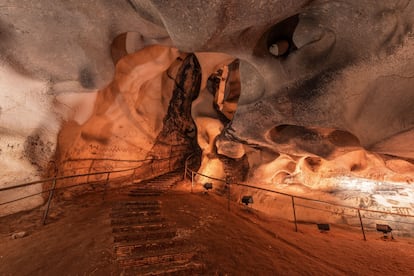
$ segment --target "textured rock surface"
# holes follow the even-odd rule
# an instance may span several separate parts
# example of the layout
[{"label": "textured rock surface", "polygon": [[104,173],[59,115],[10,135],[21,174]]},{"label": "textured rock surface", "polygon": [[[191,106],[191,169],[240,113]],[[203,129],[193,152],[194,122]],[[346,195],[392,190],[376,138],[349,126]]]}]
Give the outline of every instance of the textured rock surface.
[{"label": "textured rock surface", "polygon": [[[66,123],[60,132],[57,162],[60,171],[73,174],[114,170],[125,168],[137,168],[133,171],[124,172],[127,176],[133,174],[132,180],[140,180],[166,173],[176,169],[182,167],[185,159],[188,155],[197,150],[196,135],[196,128],[191,117],[191,103],[198,95],[200,89],[201,75],[201,68],[194,55],[179,54],[178,49],[158,46],[149,46],[136,53],[121,59],[117,64],[114,79],[108,87],[99,91],[95,104],[93,113],[85,123],[80,125],[73,121]],[[101,180],[105,175],[89,176],[88,181]],[[73,184],[73,179],[68,179],[67,184]],[[119,177],[124,173],[119,173],[112,176]]]},{"label": "textured rock surface", "polygon": [[[197,140],[202,152],[200,172],[237,181],[250,180],[286,189],[297,184],[316,190],[332,191],[347,176],[410,184],[414,177],[414,92],[414,38],[412,32],[414,21],[414,3],[410,1],[301,1],[184,1],[134,0],[115,2],[99,0],[86,2],[41,0],[34,3],[30,1],[6,1],[0,5],[0,139],[1,185],[41,178],[47,174],[50,160],[57,158],[61,173],[89,172],[131,166],[133,160],[174,155],[175,149],[182,154],[193,146],[190,138],[195,136],[187,100],[199,95],[192,105],[191,113],[197,128]],[[185,57],[191,57],[187,88],[180,97],[174,98]],[[39,197],[18,205],[9,205],[5,213],[34,206],[43,200]],[[1,193],[0,202],[19,196],[15,193]],[[143,48],[152,44],[173,46],[179,49],[158,46]],[[181,113],[183,125],[173,123]],[[135,173],[141,177],[149,172],[143,169]],[[54,157],[59,130],[58,156]],[[162,171],[173,168],[169,165],[158,168]],[[41,190],[37,187],[22,194]],[[200,65],[202,75],[197,74]]]},{"label": "textured rock surface", "polygon": [[[153,39],[164,42],[168,36],[165,30],[141,18],[127,1],[116,3],[98,0],[85,3],[74,1],[14,1],[5,0],[0,5],[0,136],[1,187],[20,182],[36,180],[45,176],[49,160],[53,159],[56,146],[58,132],[63,122],[72,119],[82,125],[92,113],[97,88],[103,88],[113,77],[114,67],[111,57],[110,45],[116,36],[131,30],[138,31],[140,35],[128,44],[133,48],[140,48]],[[7,205],[0,209],[2,214],[32,207],[42,203],[42,197],[33,197],[17,204]],[[5,192],[0,195],[0,202],[8,201],[26,194],[40,191],[42,187],[34,187],[14,193]]]}]

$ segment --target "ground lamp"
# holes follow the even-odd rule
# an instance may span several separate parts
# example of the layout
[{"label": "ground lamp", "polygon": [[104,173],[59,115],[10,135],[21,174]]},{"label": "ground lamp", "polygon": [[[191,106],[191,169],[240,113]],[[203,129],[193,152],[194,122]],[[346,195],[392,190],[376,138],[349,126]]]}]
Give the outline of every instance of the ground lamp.
[{"label": "ground lamp", "polygon": [[388,233],[390,233],[391,234],[391,238],[394,239],[392,234],[392,230],[393,230],[389,225],[383,224],[376,224],[376,229],[378,232],[382,232],[384,236],[382,237],[386,238],[388,237]]},{"label": "ground lamp", "polygon": [[251,196],[243,196],[241,202],[247,206],[248,204],[252,204],[253,202],[253,197]]},{"label": "ground lamp", "polygon": [[326,232],[328,232],[330,229],[330,225],[325,223],[318,223],[317,226],[321,233]]},{"label": "ground lamp", "polygon": [[209,182],[208,183],[204,183],[204,185],[203,186],[206,191],[207,192],[213,188],[213,184]]}]

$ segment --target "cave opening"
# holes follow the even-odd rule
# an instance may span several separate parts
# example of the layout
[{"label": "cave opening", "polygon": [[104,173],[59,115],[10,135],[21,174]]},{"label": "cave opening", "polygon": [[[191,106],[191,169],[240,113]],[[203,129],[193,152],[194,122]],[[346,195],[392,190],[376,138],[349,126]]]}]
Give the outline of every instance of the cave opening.
[{"label": "cave opening", "polygon": [[294,52],[297,48],[293,40],[293,37],[295,30],[299,23],[299,14],[295,14],[271,26],[266,30],[258,41],[253,50],[253,53],[255,56],[264,57],[268,56],[269,54],[274,57],[282,59],[287,57],[290,53]]}]

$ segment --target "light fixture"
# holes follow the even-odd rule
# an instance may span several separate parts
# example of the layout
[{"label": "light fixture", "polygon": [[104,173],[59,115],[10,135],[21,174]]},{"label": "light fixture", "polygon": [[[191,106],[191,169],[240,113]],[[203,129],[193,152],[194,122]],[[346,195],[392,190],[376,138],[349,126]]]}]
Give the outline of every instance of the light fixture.
[{"label": "light fixture", "polygon": [[330,231],[330,225],[325,223],[318,223],[317,226],[321,233],[327,232]]},{"label": "light fixture", "polygon": [[382,232],[383,233],[383,237],[385,240],[388,236],[388,232],[389,233],[391,234],[391,238],[394,239],[392,234],[392,230],[393,230],[389,225],[383,224],[376,224],[376,229],[378,232]]},{"label": "light fixture", "polygon": [[213,184],[209,182],[206,183],[205,182],[203,186],[206,191],[207,192],[213,188]]},{"label": "light fixture", "polygon": [[253,202],[253,197],[251,196],[243,196],[241,202],[247,206],[248,204],[252,204]]}]

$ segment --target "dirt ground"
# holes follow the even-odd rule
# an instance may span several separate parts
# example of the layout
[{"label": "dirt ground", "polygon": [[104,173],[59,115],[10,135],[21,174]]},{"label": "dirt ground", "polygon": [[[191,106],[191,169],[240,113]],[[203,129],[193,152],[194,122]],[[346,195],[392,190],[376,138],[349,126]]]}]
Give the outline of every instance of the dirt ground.
[{"label": "dirt ground", "polygon": [[[414,267],[414,239],[398,238],[394,240],[383,240],[380,233],[372,232],[367,234],[367,241],[363,241],[359,228],[331,225],[331,230],[326,233],[320,233],[314,224],[298,224],[299,231],[295,233],[293,223],[289,221],[270,217],[259,212],[236,203],[232,203],[228,212],[226,199],[212,193],[206,194],[198,192],[193,194],[182,191],[169,191],[156,198],[161,201],[161,211],[168,222],[174,224],[178,235],[183,236],[197,248],[197,259],[205,265],[203,275],[373,275],[378,273],[382,275],[413,275]],[[122,271],[115,260],[109,214],[111,202],[117,199],[115,192],[104,201],[101,195],[85,195],[71,201],[53,203],[47,225],[43,226],[40,223],[44,207],[38,209],[1,218],[0,231],[0,275],[123,275]],[[25,230],[26,236],[22,238],[12,239],[11,235]]]}]

